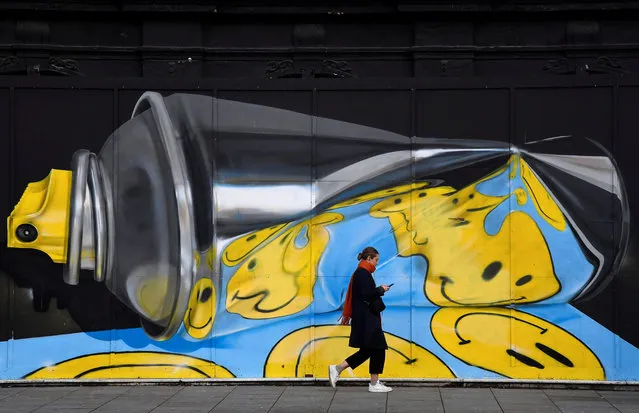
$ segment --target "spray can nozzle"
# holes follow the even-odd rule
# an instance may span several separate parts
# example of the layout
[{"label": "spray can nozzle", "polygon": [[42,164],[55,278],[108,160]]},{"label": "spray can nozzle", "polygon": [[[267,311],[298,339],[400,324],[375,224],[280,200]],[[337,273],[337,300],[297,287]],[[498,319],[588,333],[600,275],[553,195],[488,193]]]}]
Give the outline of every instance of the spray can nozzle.
[{"label": "spray can nozzle", "polygon": [[63,264],[63,280],[70,285],[79,285],[81,270],[93,270],[93,279],[104,284],[120,300],[140,315],[142,327],[155,340],[169,339],[178,329],[186,312],[195,274],[195,234],[191,191],[184,153],[162,97],[158,93],[146,92],[138,101],[131,120],[120,127],[107,141],[98,155],[86,150],[79,150],[73,155],[71,171],[54,170],[42,181],[29,184],[8,220],[8,247],[13,248],[26,248],[44,251],[54,262]]}]

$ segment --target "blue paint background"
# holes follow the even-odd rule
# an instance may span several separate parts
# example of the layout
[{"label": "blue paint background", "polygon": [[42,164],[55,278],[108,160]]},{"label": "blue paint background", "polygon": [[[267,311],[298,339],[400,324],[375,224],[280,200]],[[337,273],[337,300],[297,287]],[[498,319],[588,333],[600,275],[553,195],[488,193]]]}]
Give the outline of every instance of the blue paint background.
[{"label": "blue paint background", "polygon": [[[186,354],[212,361],[228,369],[239,377],[262,377],[264,364],[271,349],[282,337],[291,332],[311,325],[311,316],[297,316],[241,331],[198,342],[189,342],[178,335],[165,342],[155,342],[149,339],[141,329],[114,330],[87,334],[83,333],[9,341],[1,344],[0,348],[9,347],[11,356],[9,366],[3,370],[3,377],[17,379],[38,368],[87,354],[115,351],[153,351]],[[518,309],[546,320],[566,330],[576,336],[596,354],[604,366],[607,380],[638,380],[639,350],[623,340],[568,304],[551,305],[533,305]],[[504,378],[497,374],[469,365],[449,354],[436,343],[430,331],[430,321],[437,307],[409,308],[388,307],[384,314],[384,327],[385,331],[412,341],[429,350],[443,361],[460,378]],[[341,312],[337,311],[314,316],[314,325],[333,325]],[[347,355],[335,354],[337,363]],[[4,367],[7,360],[3,360]]]},{"label": "blue paint background", "polygon": [[[153,351],[185,354],[212,361],[228,369],[238,377],[262,377],[265,360],[274,345],[289,332],[313,325],[336,324],[349,279],[357,263],[356,254],[368,245],[373,245],[380,251],[381,259],[375,275],[377,283],[396,283],[384,298],[388,307],[383,318],[386,331],[421,345],[439,357],[460,378],[502,378],[496,374],[467,364],[448,353],[436,343],[430,331],[430,321],[437,308],[424,296],[423,285],[428,263],[421,257],[398,257],[394,235],[388,220],[371,218],[367,212],[378,199],[334,210],[344,215],[344,221],[328,227],[331,240],[320,261],[317,280],[313,288],[314,300],[310,306],[297,314],[270,320],[249,320],[225,310],[226,285],[238,267],[222,267],[221,290],[218,295],[218,310],[211,338],[198,341],[187,336],[183,328],[176,336],[165,342],[156,342],[148,338],[140,328],[71,334],[0,342],[0,350],[2,377],[15,380],[39,368],[79,356],[95,353],[133,351]],[[505,172],[480,184],[476,189],[486,195],[501,196],[511,194],[517,187],[526,191],[529,200],[521,206],[511,197],[489,214],[485,222],[485,231],[495,235],[509,211],[520,210],[533,218],[546,238],[562,289],[558,294],[538,304],[517,306],[518,310],[527,312],[550,322],[570,332],[586,344],[597,356],[604,366],[607,380],[639,380],[639,351],[567,303],[586,284],[594,269],[584,256],[570,227],[563,231],[556,230],[541,217],[531,202],[532,197],[518,174],[512,181]],[[295,241],[300,245],[307,241],[303,235]],[[336,363],[347,355],[336,355]]]}]

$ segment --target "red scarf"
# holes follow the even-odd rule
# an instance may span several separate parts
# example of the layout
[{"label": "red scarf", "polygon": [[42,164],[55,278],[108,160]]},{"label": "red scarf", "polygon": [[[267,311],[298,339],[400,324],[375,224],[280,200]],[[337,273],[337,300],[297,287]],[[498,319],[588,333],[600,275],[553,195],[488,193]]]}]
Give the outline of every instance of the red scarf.
[{"label": "red scarf", "polygon": [[[353,280],[355,275],[355,271],[350,280],[344,304],[342,315],[339,320],[341,325],[347,325],[350,323],[352,312],[352,288]],[[363,268],[372,274],[376,269],[374,265],[365,260],[361,260],[358,265],[358,268]]]}]

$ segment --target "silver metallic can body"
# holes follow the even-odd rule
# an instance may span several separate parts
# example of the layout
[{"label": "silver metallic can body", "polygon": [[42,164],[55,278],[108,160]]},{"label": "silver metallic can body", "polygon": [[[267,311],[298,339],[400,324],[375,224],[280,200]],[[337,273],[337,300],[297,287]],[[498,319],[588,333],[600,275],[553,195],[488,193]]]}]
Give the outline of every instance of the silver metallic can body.
[{"label": "silver metallic can body", "polygon": [[[563,210],[599,268],[578,296],[584,298],[601,286],[619,265],[627,244],[628,205],[624,187],[615,163],[605,149],[591,140],[551,139],[516,147],[503,141],[461,140],[408,137],[369,127],[265,106],[179,93],[165,98],[149,91],[139,99],[131,119],[111,134],[98,155],[79,150],[74,157],[68,257],[64,280],[72,285],[78,282],[80,268],[93,269],[95,279],[102,282],[119,299],[140,315],[144,330],[155,340],[169,339],[180,328],[193,287],[203,272],[219,283],[219,260],[215,259],[207,270],[197,259],[211,249],[218,258],[218,244],[254,230],[316,214],[336,204],[373,191],[427,179],[434,185],[447,180],[454,172],[456,179],[469,181],[503,163],[516,152],[531,164]],[[618,237],[610,241],[607,229],[598,229],[590,223],[612,207],[619,218],[613,224]],[[579,206],[588,198],[588,212]]]}]

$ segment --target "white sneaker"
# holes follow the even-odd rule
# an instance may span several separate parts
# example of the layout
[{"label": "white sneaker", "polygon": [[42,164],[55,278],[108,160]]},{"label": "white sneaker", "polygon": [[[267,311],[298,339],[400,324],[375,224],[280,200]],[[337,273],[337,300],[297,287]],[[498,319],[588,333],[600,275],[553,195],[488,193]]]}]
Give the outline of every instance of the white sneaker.
[{"label": "white sneaker", "polygon": [[337,369],[336,365],[329,365],[329,380],[332,387],[334,388],[336,387],[336,383],[338,380],[340,375]]},{"label": "white sneaker", "polygon": [[373,385],[369,383],[369,392],[382,393],[391,392],[392,390],[393,389],[381,383],[383,382],[379,381],[379,379],[375,385]]}]

